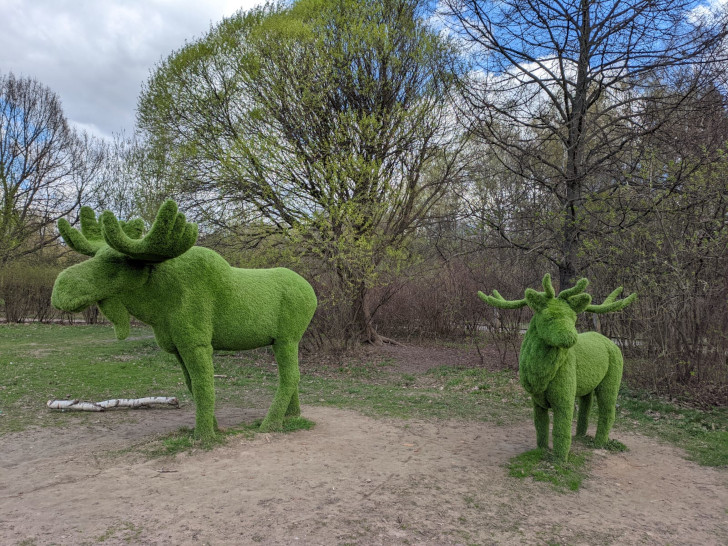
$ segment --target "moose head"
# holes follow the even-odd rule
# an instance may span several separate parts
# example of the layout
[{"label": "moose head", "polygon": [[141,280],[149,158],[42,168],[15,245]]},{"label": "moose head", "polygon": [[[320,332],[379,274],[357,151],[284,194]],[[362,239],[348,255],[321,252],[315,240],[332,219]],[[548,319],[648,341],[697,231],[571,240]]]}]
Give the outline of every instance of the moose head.
[{"label": "moose head", "polygon": [[636,298],[636,294],[632,294],[628,298],[621,300],[616,299],[622,292],[624,287],[619,287],[612,292],[601,305],[591,305],[591,295],[584,293],[589,281],[585,278],[580,279],[573,288],[561,291],[557,297],[549,274],[545,274],[542,281],[544,292],[538,292],[530,288],[525,289],[525,297],[520,300],[505,300],[497,290],[493,290],[493,296],[488,296],[482,292],[478,292],[479,297],[488,304],[503,309],[515,309],[527,306],[535,313],[531,323],[541,339],[549,346],[563,348],[569,348],[576,344],[577,340],[576,321],[577,315],[583,312],[604,313],[620,310],[630,304]]},{"label": "moose head", "polygon": [[549,435],[549,407],[554,409],[553,445],[557,456],[565,460],[570,449],[574,400],[578,397],[580,401],[577,428],[577,436],[586,434],[593,393],[596,393],[599,406],[599,419],[595,440],[596,445],[605,445],[614,419],[616,401],[622,374],[623,362],[621,351],[611,340],[596,332],[578,333],[576,329],[577,315],[583,312],[604,313],[621,310],[637,298],[635,293],[621,300],[617,299],[622,292],[622,287],[617,288],[599,305],[591,305],[591,296],[584,292],[588,284],[588,279],[581,278],[574,287],[561,291],[557,296],[551,282],[550,274],[546,274],[542,281],[544,293],[526,288],[524,298],[519,300],[505,300],[496,289],[490,296],[478,291],[479,297],[488,304],[501,309],[516,309],[528,306],[534,314],[523,340],[519,357],[519,372],[521,384],[532,397],[538,447],[547,448]]},{"label": "moose head", "polygon": [[298,344],[316,309],[316,296],[308,282],[293,271],[283,268],[252,270],[233,268],[213,250],[194,246],[198,234],[197,225],[187,222],[174,201],[168,200],[160,208],[150,231],[143,236],[143,222],[139,219],[123,223],[107,210],[97,219],[91,208],[81,208],[81,230],[74,229],[66,220],[59,220],[58,229],[69,247],[92,258],[60,272],[53,289],[52,304],[61,310],[77,312],[95,303],[113,324],[118,338],[123,340],[129,333],[130,315],[152,326],[157,342],[162,349],[175,355],[181,365],[185,380],[197,406],[195,434],[204,439],[213,438],[215,429],[212,349],[241,350],[272,345],[279,369],[279,385],[273,402],[261,426],[263,430],[279,429],[285,415],[300,415],[298,396]]},{"label": "moose head", "polygon": [[113,323],[118,339],[125,339],[129,332],[129,313],[119,300],[122,294],[127,296],[140,288],[148,279],[153,264],[180,256],[194,245],[197,238],[197,225],[186,222],[184,214],[178,212],[176,203],[169,199],[160,208],[151,231],[142,238],[144,226],[143,220],[137,219],[128,222],[118,221],[110,211],[105,211],[98,222],[91,207],[82,207],[80,215],[81,231],[76,230],[63,218],[58,223],[59,232],[69,247],[77,252],[94,258],[68,268],[60,274],[55,283],[52,294],[52,306],[65,311],[78,312],[96,303],[102,313]]}]

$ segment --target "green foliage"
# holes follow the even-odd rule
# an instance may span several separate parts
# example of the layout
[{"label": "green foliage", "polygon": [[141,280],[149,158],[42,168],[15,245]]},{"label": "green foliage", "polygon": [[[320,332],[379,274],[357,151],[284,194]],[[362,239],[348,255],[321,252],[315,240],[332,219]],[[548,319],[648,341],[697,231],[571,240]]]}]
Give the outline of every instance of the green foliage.
[{"label": "green foliage", "polygon": [[[156,348],[151,330],[146,327],[132,329],[129,339],[123,343],[112,339],[110,326],[68,326],[32,324],[0,324],[0,434],[36,426],[65,426],[75,423],[88,423],[100,417],[96,413],[48,411],[44,403],[51,398],[75,397],[95,401],[115,397],[177,396],[183,405],[192,402],[174,358]],[[528,418],[526,402],[528,395],[522,390],[514,373],[444,366],[424,372],[400,373],[394,368],[396,360],[355,360],[330,370],[319,364],[306,367],[300,383],[301,392],[309,403],[354,409],[376,417],[485,421],[507,426]],[[689,457],[704,465],[728,467],[728,412],[725,408],[705,411],[684,408],[624,390],[620,395],[618,429],[653,435],[686,450]],[[241,352],[220,351],[215,353],[213,360],[218,403],[227,407],[258,408],[275,392],[276,377],[270,349]],[[138,448],[161,454],[174,450],[174,444],[181,444],[182,450],[202,446],[181,433],[169,435],[169,446],[164,446],[167,439],[156,439]],[[255,432],[256,422],[229,428],[232,433],[246,435]],[[295,419],[285,418],[284,429],[290,424],[298,426]],[[577,443],[577,454],[581,454],[579,445],[590,445],[586,439]],[[610,441],[606,449],[617,447]]]},{"label": "green foliage", "polygon": [[360,1],[300,0],[289,5],[266,5],[222,21],[201,39],[187,45],[160,64],[145,88],[139,103],[139,125],[169,171],[169,180],[180,179],[180,192],[213,192],[225,203],[225,213],[220,214],[220,200],[207,214],[227,227],[261,240],[272,232],[291,236],[300,255],[316,258],[322,269],[333,270],[341,283],[340,290],[360,328],[371,327],[366,294],[401,263],[407,238],[419,225],[446,190],[456,171],[458,134],[446,113],[448,93],[452,85],[453,46],[427,23],[427,3],[417,0]]},{"label": "green foliage", "polygon": [[578,491],[582,482],[587,476],[586,464],[590,457],[588,452],[571,453],[568,463],[554,456],[546,449],[539,448],[519,455],[510,460],[508,466],[508,472],[510,476],[523,479],[529,477],[536,481],[549,482],[557,491]]},{"label": "green foliage", "polygon": [[519,357],[519,371],[521,384],[532,397],[538,448],[547,449],[549,444],[549,409],[553,409],[554,418],[553,433],[554,454],[563,461],[567,460],[571,444],[571,428],[575,399],[579,400],[577,435],[586,434],[593,395],[598,396],[599,418],[595,441],[596,446],[606,446],[615,415],[615,407],[622,376],[623,362],[621,351],[611,340],[595,332],[578,334],[575,326],[577,313],[585,311],[600,313],[621,309],[633,301],[636,295],[620,300],[616,299],[622,290],[621,286],[613,291],[601,305],[591,305],[591,297],[583,292],[589,281],[580,279],[573,288],[562,290],[557,298],[549,275],[545,274],[542,282],[544,293],[526,289],[524,299],[507,301],[494,289],[492,297],[479,292],[479,297],[488,304],[505,309],[513,309],[528,305],[534,313],[523,341]]},{"label": "green foliage", "polygon": [[298,415],[300,411],[298,399],[298,344],[316,309],[316,297],[311,286],[301,277],[288,269],[248,270],[233,268],[215,252],[193,245],[197,236],[197,227],[186,222],[185,216],[177,211],[177,205],[171,200],[163,204],[148,234],[141,238],[141,223],[137,221],[121,223],[107,210],[98,223],[92,210],[86,208],[82,211],[81,233],[64,221],[59,222],[60,231],[69,246],[93,258],[67,269],[58,276],[52,294],[52,304],[61,310],[78,312],[95,303],[113,324],[120,340],[129,333],[129,314],[152,326],[157,342],[163,350],[175,355],[182,367],[185,380],[197,406],[195,434],[206,442],[214,437],[216,425],[214,414],[215,399],[212,358],[213,349],[249,349],[272,344],[279,366],[280,384],[262,427],[267,430],[281,428],[284,415]]},{"label": "green foliage", "polygon": [[724,408],[715,408],[705,411],[677,406],[659,398],[644,393],[623,389],[619,404],[620,422],[619,428],[625,430],[639,430],[639,432],[660,438],[686,450],[688,457],[702,465],[711,466],[728,467],[728,411]]},{"label": "green foliage", "polygon": [[58,315],[50,304],[50,297],[54,280],[61,268],[54,264],[36,260],[23,259],[13,262],[0,269],[0,306],[4,306],[5,318],[8,322],[21,322],[28,319],[40,321],[45,321]]},{"label": "green foliage", "polygon": [[[243,424],[221,430],[214,438],[204,440],[199,438],[195,435],[194,430],[187,427],[183,427],[174,432],[152,440],[140,446],[135,446],[136,449],[149,458],[172,457],[180,453],[187,452],[194,449],[210,450],[219,445],[223,445],[231,438],[242,436],[251,440],[260,430],[262,419],[249,424]],[[299,416],[300,417],[286,417],[279,432],[286,433],[302,430],[309,430],[315,426],[314,422]]]}]

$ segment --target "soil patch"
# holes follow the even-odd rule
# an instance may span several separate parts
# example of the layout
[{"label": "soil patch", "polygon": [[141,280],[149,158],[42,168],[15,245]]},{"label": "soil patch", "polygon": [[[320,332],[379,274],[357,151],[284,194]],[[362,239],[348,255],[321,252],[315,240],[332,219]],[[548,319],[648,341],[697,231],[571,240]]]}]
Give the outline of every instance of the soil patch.
[{"label": "soil patch", "polygon": [[[557,493],[544,484],[508,477],[504,466],[511,457],[533,448],[536,438],[529,422],[505,428],[486,423],[373,419],[352,411],[304,405],[303,414],[317,423],[315,429],[287,434],[257,434],[252,440],[234,436],[227,445],[208,451],[195,451],[170,458],[143,460],[134,449],[136,444],[194,422],[193,409],[101,413],[93,422],[61,429],[42,429],[4,435],[0,451],[0,544],[383,544],[667,544],[728,544],[728,473],[686,461],[679,450],[638,434],[616,434],[631,450],[625,453],[594,452],[591,476],[577,493]],[[263,410],[222,409],[217,414],[222,426],[263,417]]]}]

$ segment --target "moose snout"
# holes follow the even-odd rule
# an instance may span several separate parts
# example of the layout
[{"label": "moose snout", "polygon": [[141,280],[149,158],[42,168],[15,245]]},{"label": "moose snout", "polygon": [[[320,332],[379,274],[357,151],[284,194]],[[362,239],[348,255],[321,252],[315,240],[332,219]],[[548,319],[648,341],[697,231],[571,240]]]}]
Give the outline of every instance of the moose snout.
[{"label": "moose snout", "polygon": [[567,349],[572,347],[576,344],[578,337],[576,330],[565,330],[551,335],[552,339],[551,340],[554,346],[561,348]]},{"label": "moose snout", "polygon": [[66,270],[59,275],[54,284],[51,297],[51,304],[56,308],[63,311],[72,312],[77,312],[81,311],[96,301],[91,295],[92,291],[88,283],[71,275],[66,274],[70,270]]}]

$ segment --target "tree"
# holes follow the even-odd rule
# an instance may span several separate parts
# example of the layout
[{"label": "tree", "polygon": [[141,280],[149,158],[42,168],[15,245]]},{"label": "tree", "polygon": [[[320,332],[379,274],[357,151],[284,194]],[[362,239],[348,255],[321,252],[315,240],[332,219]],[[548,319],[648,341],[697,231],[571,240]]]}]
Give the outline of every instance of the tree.
[{"label": "tree", "polygon": [[[632,203],[625,196],[645,197],[634,189],[643,189],[649,193],[672,191],[690,169],[674,169],[680,155],[659,166],[665,169],[656,172],[648,166],[657,133],[680,120],[688,107],[702,105],[698,97],[705,93],[706,71],[722,54],[726,30],[726,14],[696,8],[693,0],[505,0],[501,1],[445,0],[443,13],[452,28],[469,45],[473,64],[471,76],[462,86],[462,110],[472,132],[492,147],[503,171],[517,175],[528,188],[525,197],[530,203],[541,202],[542,208],[533,232],[551,234],[545,242],[541,236],[537,245],[511,229],[512,215],[490,222],[510,244],[540,253],[558,267],[561,287],[574,281],[579,269],[584,234],[597,211],[630,210]],[[624,218],[617,214],[610,219],[606,214],[597,222],[602,233],[625,229]]]},{"label": "tree", "polygon": [[219,218],[227,229],[243,224],[248,232],[256,219],[260,237],[274,230],[295,239],[304,254],[317,257],[333,269],[350,296],[354,328],[372,342],[381,342],[373,326],[368,294],[385,264],[395,256],[458,174],[458,138],[448,100],[453,80],[454,50],[427,21],[426,2],[419,0],[386,0],[378,3],[356,0],[300,0],[289,7],[265,6],[223,21],[204,38],[177,51],[159,66],[148,82],[139,101],[139,125],[166,166],[169,177],[179,178],[182,191],[212,205],[210,216]]},{"label": "tree", "polygon": [[172,190],[164,182],[164,176],[157,170],[159,163],[149,156],[150,149],[136,136],[128,137],[123,134],[118,134],[110,141],[103,144],[104,160],[86,199],[85,204],[97,210],[109,210],[121,218],[142,218],[150,227],[153,222],[160,207]]},{"label": "tree", "polygon": [[97,142],[85,135],[79,136],[69,127],[56,94],[32,78],[17,78],[12,74],[0,78],[0,266],[11,260],[37,251],[58,237],[52,227],[59,218],[66,215],[78,206],[82,193],[89,185],[102,160]]}]

